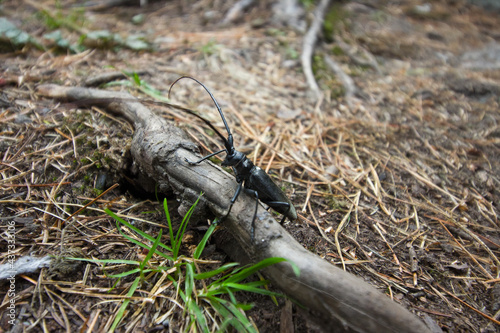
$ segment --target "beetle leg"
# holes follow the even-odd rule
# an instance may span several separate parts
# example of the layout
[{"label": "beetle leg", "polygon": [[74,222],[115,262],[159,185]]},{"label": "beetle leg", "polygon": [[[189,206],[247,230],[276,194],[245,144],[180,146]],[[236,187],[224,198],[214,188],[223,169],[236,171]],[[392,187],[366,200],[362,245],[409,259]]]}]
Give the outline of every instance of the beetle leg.
[{"label": "beetle leg", "polygon": [[259,201],[259,199],[258,192],[252,189],[244,188],[244,190],[246,193],[254,196],[256,200],[256,203],[254,213],[252,220],[250,233],[252,242],[254,241],[255,229],[255,221],[258,209]]},{"label": "beetle leg", "polygon": [[231,199],[227,214],[224,216],[228,216],[229,215],[234,203],[236,203],[235,202],[241,191],[243,185],[243,181],[239,182],[238,183],[238,187],[232,199]]},{"label": "beetle leg", "polygon": [[238,187],[232,199],[231,200],[231,207],[234,204],[242,189],[243,183],[243,181],[239,181],[241,182],[238,182]]},{"label": "beetle leg", "polygon": [[283,206],[287,207],[287,209],[285,213],[282,215],[284,215],[280,223],[281,224],[286,220],[288,212],[290,211],[290,207],[291,207],[290,203],[286,202],[273,201],[265,203],[270,207],[268,208],[273,208],[277,206]]},{"label": "beetle leg", "polygon": [[255,221],[258,208],[259,199],[258,196],[258,192],[254,191],[253,191],[255,195],[256,199],[256,204],[254,214],[252,219],[251,230],[251,242],[255,241],[254,240],[255,228]]}]

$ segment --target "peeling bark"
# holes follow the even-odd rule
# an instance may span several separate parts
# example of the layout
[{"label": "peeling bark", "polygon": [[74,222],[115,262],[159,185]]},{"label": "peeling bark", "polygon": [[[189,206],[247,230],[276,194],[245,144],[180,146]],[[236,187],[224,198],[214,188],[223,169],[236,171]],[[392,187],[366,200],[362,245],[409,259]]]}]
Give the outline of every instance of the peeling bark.
[{"label": "peeling bark", "polygon": [[[260,205],[256,218],[255,241],[251,241],[250,232],[255,203],[251,197],[242,192],[223,224],[234,237],[224,246],[232,251],[229,255],[241,258],[247,256],[253,261],[258,261],[268,257],[282,257],[294,262],[300,268],[300,276],[295,276],[289,263],[284,262],[270,267],[264,272],[277,287],[320,319],[326,331],[343,331],[348,329],[360,332],[430,332],[428,328],[415,316],[361,279],[342,270],[306,250]],[[73,101],[85,100],[87,105],[100,105],[130,121],[136,127],[131,149],[131,153],[140,171],[156,182],[162,191],[173,189],[182,199],[190,204],[195,200],[200,192],[204,193],[202,202],[215,216],[224,216],[236,186],[235,178],[208,161],[192,167],[185,161],[185,157],[194,161],[198,158],[196,146],[188,140],[184,132],[153,113],[139,102],[129,101],[134,98],[128,94],[83,88],[72,88],[53,85],[43,85],[37,88],[40,95]]]}]

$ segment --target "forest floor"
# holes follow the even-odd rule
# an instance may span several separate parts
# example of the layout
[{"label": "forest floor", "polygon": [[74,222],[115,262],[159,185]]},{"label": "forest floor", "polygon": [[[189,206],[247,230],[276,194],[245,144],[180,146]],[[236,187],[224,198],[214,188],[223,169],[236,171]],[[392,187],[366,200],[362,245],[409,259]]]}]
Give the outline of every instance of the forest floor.
[{"label": "forest floor", "polygon": [[[0,263],[8,263],[8,226],[15,225],[15,256],[73,255],[88,258],[137,260],[145,255],[117,232],[114,220],[102,211],[107,206],[155,237],[166,223],[163,208],[151,193],[140,192],[126,180],[131,163],[127,149],[133,132],[131,126],[97,108],[72,108],[38,96],[35,89],[41,83],[56,83],[68,86],[96,85],[91,79],[99,78],[103,89],[126,90],[137,96],[166,96],[171,83],[181,75],[191,75],[205,84],[217,98],[235,135],[235,146],[282,185],[303,218],[284,226],[309,251],[360,277],[421,318],[437,332],[498,332],[500,328],[500,190],[500,14],[455,1],[433,1],[431,6],[418,1],[377,1],[370,5],[354,2],[335,4],[327,10],[325,29],[315,48],[312,67],[322,93],[319,97],[308,89],[300,60],[304,33],[278,23],[269,1],[257,1],[234,23],[220,24],[234,1],[152,1],[145,6],[118,6],[78,9],[68,0],[59,8],[51,1],[24,1],[0,0],[0,14],[38,41],[17,47],[0,33],[0,157],[0,225],[2,233]],[[0,330],[56,332],[110,329],[130,280],[120,281],[112,293],[107,293],[117,280],[106,276],[101,266],[89,263],[78,265],[59,260],[59,265],[16,277],[16,326],[9,325],[7,283],[2,281]],[[144,300],[145,290],[130,302],[127,317],[118,331],[150,332],[170,318],[170,331],[182,328],[183,312],[167,297]],[[242,294],[242,299],[255,305],[248,313],[261,332],[279,332],[284,300],[279,298],[277,307],[269,297]],[[222,123],[207,94],[192,82],[182,81],[173,88],[171,101],[198,110],[221,129]],[[176,122],[207,153],[222,145],[200,123],[156,107],[155,111]],[[353,81],[355,90],[347,98],[345,85],[328,65],[333,59]],[[314,325],[299,315],[293,317],[296,332],[315,331]],[[201,238],[198,228],[190,229],[183,250],[187,252]],[[134,75],[105,82],[101,74],[118,71],[139,74],[141,82]],[[229,260],[223,253],[213,252],[210,259]],[[87,206],[114,183],[121,184]],[[304,17],[308,23],[312,18],[313,4]]]}]

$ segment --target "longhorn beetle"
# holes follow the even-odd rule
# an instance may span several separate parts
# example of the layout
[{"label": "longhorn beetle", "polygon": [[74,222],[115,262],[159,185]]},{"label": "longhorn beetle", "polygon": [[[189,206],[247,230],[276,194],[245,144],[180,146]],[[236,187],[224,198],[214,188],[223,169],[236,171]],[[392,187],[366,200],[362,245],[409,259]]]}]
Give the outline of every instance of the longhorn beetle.
[{"label": "longhorn beetle", "polygon": [[[225,148],[219,151],[210,154],[197,161],[185,160],[191,165],[196,165],[209,158],[226,151],[226,156],[221,166],[231,166],[235,174],[238,187],[232,199],[226,217],[230,212],[232,207],[239,195],[243,187],[244,182],[246,192],[254,195],[256,199],[261,201],[278,212],[284,215],[281,224],[288,217],[291,221],[297,219],[297,214],[295,209],[289,198],[283,192],[272,180],[267,173],[259,167],[254,165],[243,153],[236,150],[233,144],[233,137],[220,106],[211,92],[205,85],[193,77],[187,76],[182,76],[173,82],[169,89],[168,95],[170,98],[170,93],[173,86],[180,80],[185,78],[192,79],[204,88],[210,96],[216,107],[222,119],[228,135],[227,139],[206,119],[194,113],[193,114],[202,120],[223,140]],[[255,219],[259,202],[257,200],[251,227],[251,239],[254,240]]]}]

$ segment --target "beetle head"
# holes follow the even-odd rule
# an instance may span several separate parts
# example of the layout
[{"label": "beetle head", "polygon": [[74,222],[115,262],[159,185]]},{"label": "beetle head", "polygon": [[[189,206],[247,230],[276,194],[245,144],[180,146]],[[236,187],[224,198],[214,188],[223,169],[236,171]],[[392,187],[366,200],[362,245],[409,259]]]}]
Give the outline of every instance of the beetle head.
[{"label": "beetle head", "polygon": [[222,166],[235,166],[242,162],[246,157],[243,153],[240,152],[235,150],[233,146],[233,150],[232,153],[227,153],[225,160],[222,162]]}]

